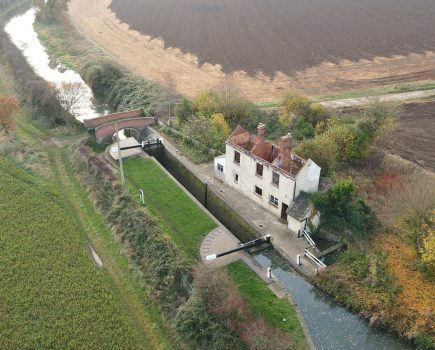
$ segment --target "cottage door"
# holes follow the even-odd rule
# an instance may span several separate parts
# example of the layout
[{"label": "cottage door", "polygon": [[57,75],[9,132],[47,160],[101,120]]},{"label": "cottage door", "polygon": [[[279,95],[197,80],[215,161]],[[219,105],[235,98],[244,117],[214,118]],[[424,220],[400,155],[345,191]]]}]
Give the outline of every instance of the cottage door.
[{"label": "cottage door", "polygon": [[284,203],[282,203],[281,218],[282,220],[287,221],[287,217],[288,205]]}]

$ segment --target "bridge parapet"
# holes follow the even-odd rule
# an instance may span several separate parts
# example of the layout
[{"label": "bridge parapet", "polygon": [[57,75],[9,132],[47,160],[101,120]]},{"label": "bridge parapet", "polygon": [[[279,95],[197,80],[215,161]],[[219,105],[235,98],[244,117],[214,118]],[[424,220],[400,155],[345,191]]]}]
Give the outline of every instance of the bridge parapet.
[{"label": "bridge parapet", "polygon": [[142,129],[146,126],[155,123],[155,118],[146,116],[142,109],[135,110],[111,114],[91,119],[84,120],[84,124],[92,138],[98,143],[103,143],[111,138],[116,131],[115,123],[117,123],[119,129],[130,128],[136,129],[140,131]]},{"label": "bridge parapet", "polygon": [[105,124],[113,123],[119,121],[127,119],[145,118],[145,112],[141,109],[137,109],[139,110],[134,110],[130,111],[115,113],[91,119],[84,120],[84,125],[89,129],[96,128]]}]

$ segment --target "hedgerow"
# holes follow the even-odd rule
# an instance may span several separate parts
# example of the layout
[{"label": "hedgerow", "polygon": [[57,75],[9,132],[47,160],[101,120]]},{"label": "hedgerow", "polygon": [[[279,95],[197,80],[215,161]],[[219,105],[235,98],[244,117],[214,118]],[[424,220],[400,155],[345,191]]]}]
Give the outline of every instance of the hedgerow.
[{"label": "hedgerow", "polygon": [[[177,249],[173,243],[162,231],[155,219],[146,209],[139,206],[129,195],[124,193],[121,186],[109,176],[107,167],[94,156],[91,149],[82,142],[76,150],[73,157],[76,168],[85,184],[89,189],[97,208],[103,215],[107,224],[126,248],[131,259],[143,273],[151,295],[160,309],[175,323],[175,317],[179,312],[178,321],[188,306],[195,303],[195,295],[190,287],[193,279],[190,269],[190,264]],[[204,319],[213,320],[214,327],[220,330],[220,336],[209,339],[206,343],[211,349],[218,349],[223,339],[232,339],[237,338],[228,326],[225,321],[215,316],[204,307],[207,313],[190,315],[192,322],[198,324]],[[181,337],[189,343],[201,348],[204,342],[198,338],[192,338],[189,332],[185,333],[177,320],[177,329]],[[195,319],[195,315],[202,318]]]}]

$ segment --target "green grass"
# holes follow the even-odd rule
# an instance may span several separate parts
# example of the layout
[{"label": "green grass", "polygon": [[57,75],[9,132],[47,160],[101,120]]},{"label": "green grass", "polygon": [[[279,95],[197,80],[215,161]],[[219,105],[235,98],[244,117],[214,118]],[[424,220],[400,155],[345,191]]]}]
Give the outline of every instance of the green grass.
[{"label": "green grass", "polygon": [[[418,91],[422,91],[435,89],[435,81],[426,81],[428,82],[416,83],[405,83],[397,85],[376,88],[362,89],[353,90],[337,93],[331,94],[312,97],[310,101],[318,102],[343,99],[364,97],[371,96],[377,96],[400,93]],[[266,101],[256,102],[256,105],[261,108],[272,108],[280,106],[280,100],[275,100],[273,101]]]},{"label": "green grass", "polygon": [[0,231],[0,282],[0,336],[2,349],[58,348],[67,349],[85,349],[108,348],[112,349],[141,348],[140,343],[125,315],[110,280],[101,269],[96,266],[89,255],[86,240],[71,214],[63,205],[62,197],[55,187],[45,182],[40,178],[17,167],[0,156],[0,220],[2,227]]},{"label": "green grass", "polygon": [[199,258],[199,247],[205,235],[217,226],[213,220],[151,159],[146,159],[139,157],[134,157],[125,160],[124,163],[125,174],[129,182],[129,188],[138,199],[138,190],[143,189],[145,196],[145,202],[151,213],[158,217],[161,225],[177,246],[192,263]]},{"label": "green grass", "polygon": [[282,330],[290,335],[297,345],[302,346],[306,343],[306,339],[295,310],[287,299],[279,299],[267,286],[265,282],[242,261],[238,261],[227,266],[227,270],[237,286],[242,297],[248,304],[255,315],[263,317],[269,324]]},{"label": "green grass", "polygon": [[104,152],[106,149],[108,145],[106,144],[93,144],[90,146],[95,153],[98,154],[104,153]]},{"label": "green grass", "polygon": [[429,81],[422,83],[407,83],[391,86],[376,88],[366,89],[352,90],[341,93],[319,96],[311,99],[312,101],[317,102],[332,100],[342,99],[363,97],[370,96],[377,96],[400,93],[417,91],[421,91],[435,89],[435,81]]}]

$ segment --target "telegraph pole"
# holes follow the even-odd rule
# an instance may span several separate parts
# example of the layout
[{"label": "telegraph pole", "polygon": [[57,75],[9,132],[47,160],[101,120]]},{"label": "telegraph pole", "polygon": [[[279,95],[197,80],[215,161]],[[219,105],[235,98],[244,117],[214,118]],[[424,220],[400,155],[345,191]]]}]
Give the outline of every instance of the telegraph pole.
[{"label": "telegraph pole", "polygon": [[119,136],[119,132],[117,122],[115,124],[116,132],[117,144],[119,161],[120,167],[121,179],[121,183],[124,189],[125,189],[125,182],[123,165],[121,153],[120,143]]}]

